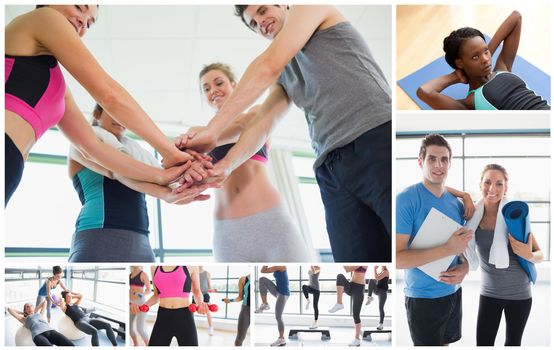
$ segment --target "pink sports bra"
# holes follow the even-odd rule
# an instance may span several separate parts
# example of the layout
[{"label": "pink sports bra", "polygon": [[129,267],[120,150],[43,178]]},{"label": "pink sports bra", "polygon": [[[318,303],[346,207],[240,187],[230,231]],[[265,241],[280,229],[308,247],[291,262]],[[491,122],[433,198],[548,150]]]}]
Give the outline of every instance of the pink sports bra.
[{"label": "pink sports bra", "polygon": [[157,266],[154,274],[153,281],[158,293],[159,298],[172,298],[179,297],[188,298],[191,290],[192,282],[189,271],[186,266],[177,266],[171,271],[163,271],[162,266]]},{"label": "pink sports bra", "polygon": [[35,140],[39,139],[49,128],[57,124],[63,117],[65,110],[65,94],[66,88],[65,81],[56,57],[50,55],[30,56],[15,56],[5,55],[5,108],[17,114],[30,124],[35,133]]}]

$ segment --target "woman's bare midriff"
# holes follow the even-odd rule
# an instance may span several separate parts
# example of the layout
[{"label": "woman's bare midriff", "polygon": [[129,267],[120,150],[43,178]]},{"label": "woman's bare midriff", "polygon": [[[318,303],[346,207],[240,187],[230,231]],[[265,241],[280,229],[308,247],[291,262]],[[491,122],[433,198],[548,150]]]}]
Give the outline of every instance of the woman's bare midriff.
[{"label": "woman's bare midriff", "polygon": [[351,281],[355,283],[361,284],[365,284],[365,274],[363,273],[353,272]]},{"label": "woman's bare midriff", "polygon": [[215,218],[220,220],[223,219],[234,219],[248,216],[276,207],[281,201],[279,194],[270,181],[264,164],[255,160],[248,160],[231,174],[224,183],[222,188],[216,192]]},{"label": "woman's bare midriff", "polygon": [[159,299],[159,307],[162,307],[168,309],[176,309],[188,307],[190,303],[188,298],[177,297],[175,298],[167,298]]},{"label": "woman's bare midriff", "polygon": [[30,124],[17,114],[11,111],[5,109],[5,132],[11,139],[22,155],[25,160],[26,160],[31,149],[35,143],[35,134],[33,129]]}]

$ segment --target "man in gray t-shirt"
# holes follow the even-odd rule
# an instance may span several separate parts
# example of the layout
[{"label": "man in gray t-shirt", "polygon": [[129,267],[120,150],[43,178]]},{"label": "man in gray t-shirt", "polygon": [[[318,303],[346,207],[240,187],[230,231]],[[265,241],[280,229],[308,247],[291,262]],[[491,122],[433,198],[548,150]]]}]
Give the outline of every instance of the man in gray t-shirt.
[{"label": "man in gray t-shirt", "polygon": [[335,261],[368,262],[391,262],[391,106],[390,87],[362,37],[352,25],[332,6],[240,5],[235,5],[236,13],[249,28],[273,42],[250,64],[233,93],[207,126],[179,140],[180,146],[204,152],[211,150],[224,129],[239,114],[251,105],[266,89],[271,87],[270,94],[260,108],[255,121],[249,124],[236,144],[223,159],[216,164],[213,172],[217,181],[221,181],[261,147],[276,123],[286,114],[289,104],[293,102],[304,111],[316,157],[314,167],[324,206],[328,233]]}]

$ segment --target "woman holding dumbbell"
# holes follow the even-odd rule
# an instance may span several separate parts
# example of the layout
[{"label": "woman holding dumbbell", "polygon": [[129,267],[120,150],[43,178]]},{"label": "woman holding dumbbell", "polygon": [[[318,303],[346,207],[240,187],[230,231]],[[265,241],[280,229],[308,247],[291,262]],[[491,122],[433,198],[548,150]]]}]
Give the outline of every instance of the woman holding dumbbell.
[{"label": "woman holding dumbbell", "polygon": [[[138,305],[143,305],[146,299],[146,296],[151,293],[150,277],[143,271],[141,266],[131,266],[131,272],[129,277],[130,293],[129,297],[130,299],[130,303]],[[149,337],[145,329],[145,321],[147,313],[141,313],[136,314],[130,313],[130,333],[134,346],[139,346],[140,344],[138,340],[137,331],[143,341],[145,346],[149,344]],[[135,324],[136,326],[136,332],[135,329]]]},{"label": "woman holding dumbbell", "polygon": [[238,320],[237,329],[237,335],[235,341],[235,346],[242,346],[243,343],[250,324],[250,275],[240,277],[238,284],[238,289],[239,293],[238,297],[234,298],[225,298],[221,300],[227,304],[233,302],[242,302],[242,305]]},{"label": "woman holding dumbbell", "polygon": [[[154,294],[142,305],[130,304],[132,315],[147,311],[149,307],[159,302],[159,306],[156,319],[148,345],[153,346],[169,346],[175,336],[179,346],[198,346],[198,336],[192,312],[197,311],[201,314],[206,314],[208,307],[204,302],[200,288],[198,266],[152,266],[151,270]],[[191,304],[189,298],[191,290],[197,301],[197,305]]]}]

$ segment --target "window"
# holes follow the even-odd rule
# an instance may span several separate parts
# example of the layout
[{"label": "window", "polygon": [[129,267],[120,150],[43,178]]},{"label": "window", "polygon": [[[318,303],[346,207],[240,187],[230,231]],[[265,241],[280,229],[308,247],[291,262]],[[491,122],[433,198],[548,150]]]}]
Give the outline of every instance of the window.
[{"label": "window", "polygon": [[[328,309],[336,303],[336,278],[338,274],[343,274],[346,278],[350,280],[350,274],[345,271],[342,265],[322,265],[319,280],[320,289],[319,310],[320,315],[352,317],[352,306],[350,297],[345,294],[343,301],[345,308],[333,314],[328,313]],[[288,266],[287,271],[289,279],[289,287],[291,293],[286,303],[284,312],[285,314],[304,315],[302,314],[312,315],[313,311],[312,307],[305,311],[305,299],[301,289],[303,284],[309,285],[309,280],[308,273],[309,267],[305,266]],[[361,317],[379,317],[378,302],[373,302],[371,305],[362,307],[361,313]],[[259,273],[260,267],[256,267],[256,277],[255,286],[257,295],[259,292],[259,278],[264,276],[273,281],[273,274]],[[384,308],[386,317],[390,317],[392,308],[391,304],[393,299],[389,294],[390,301],[386,302]],[[373,277],[373,267],[369,266],[366,275],[366,280]],[[364,292],[364,305],[367,297],[367,285]],[[260,299],[255,299],[256,308],[259,308]],[[312,302],[314,298],[310,296]]]},{"label": "window", "polygon": [[[478,200],[481,196],[479,188],[480,176],[485,164],[496,163],[505,167],[509,175],[508,197],[525,201],[529,204],[532,231],[545,255],[545,260],[550,260],[550,178],[550,136],[548,132],[528,133],[485,134],[457,133],[444,136],[452,146],[454,159],[448,178],[448,185],[469,192],[474,200]],[[410,185],[421,181],[421,172],[417,166],[417,160],[420,143],[425,134],[397,135],[396,146],[397,151],[396,168],[397,180],[396,178],[397,193]]]},{"label": "window", "polygon": [[292,162],[294,174],[297,176],[299,187],[300,196],[309,232],[314,248],[322,253],[330,254],[330,245],[325,222],[325,211],[318,186],[315,178],[315,174],[312,167],[316,157],[311,153],[293,152]]}]

